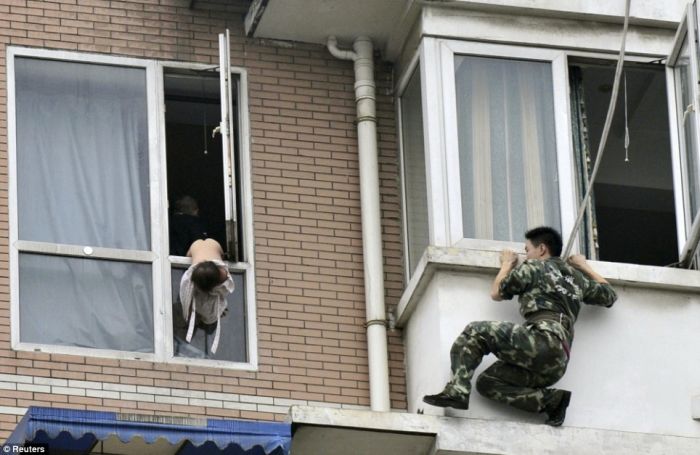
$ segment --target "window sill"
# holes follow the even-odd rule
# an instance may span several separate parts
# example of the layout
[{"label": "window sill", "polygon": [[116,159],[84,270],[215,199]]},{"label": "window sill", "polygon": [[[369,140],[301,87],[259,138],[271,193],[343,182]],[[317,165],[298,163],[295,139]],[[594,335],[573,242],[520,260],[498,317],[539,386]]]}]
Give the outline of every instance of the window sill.
[{"label": "window sill", "polygon": [[221,360],[180,357],[172,357],[164,359],[160,358],[152,353],[142,353],[80,347],[52,345],[28,343],[18,343],[12,346],[12,350],[19,352],[27,352],[49,354],[71,355],[80,356],[88,358],[100,358],[120,360],[130,360],[148,362],[159,364],[176,364],[190,366],[214,368],[241,371],[258,371],[258,367],[256,363],[248,362],[234,362]]},{"label": "window sill", "polygon": [[[499,252],[488,246],[482,249],[475,248],[439,247],[429,246],[425,251],[405,289],[396,311],[396,326],[401,327],[407,323],[417,304],[436,271],[447,270],[495,275],[500,266],[499,261]],[[700,291],[700,272],[696,271],[663,267],[596,261],[589,261],[594,269],[615,285],[674,291]]]}]

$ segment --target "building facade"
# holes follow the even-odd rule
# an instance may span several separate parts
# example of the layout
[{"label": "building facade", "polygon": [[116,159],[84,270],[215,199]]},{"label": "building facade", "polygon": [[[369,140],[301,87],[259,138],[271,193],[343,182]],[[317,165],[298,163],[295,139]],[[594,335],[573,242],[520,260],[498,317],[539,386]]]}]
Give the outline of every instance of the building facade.
[{"label": "building facade", "polygon": [[[291,421],[292,454],[695,453],[700,446],[700,284],[696,251],[700,230],[700,147],[698,19],[696,3],[631,1],[619,98],[605,149],[600,147],[625,21],[625,2],[359,0],[149,1],[0,1],[0,113],[1,232],[5,233],[4,290],[0,297],[0,438],[11,437],[31,406],[164,417]],[[564,428],[552,430],[538,419],[474,397],[468,412],[424,406],[422,395],[436,392],[449,377],[449,346],[469,320],[519,320],[515,303],[490,303],[489,289],[502,247],[522,250],[522,232],[541,224],[555,226],[615,286],[620,298],[613,310],[583,309],[569,368],[561,384],[575,393]],[[185,217],[222,243],[236,287],[222,322],[220,348],[212,354],[213,328],[200,327],[189,344],[176,286],[189,261],[177,240]],[[591,184],[595,190],[579,233],[572,237],[579,202]],[[103,449],[103,453],[135,453],[135,446]],[[589,183],[592,166],[601,153],[600,173]]]},{"label": "building facade", "polygon": [[[292,404],[369,408],[369,394],[362,261],[362,244],[352,65],[332,57],[323,47],[300,43],[276,43],[245,36],[243,22],[250,2],[173,2],[4,2],[0,5],[2,45],[2,143],[4,186],[5,290],[2,308],[1,416],[3,441],[13,430],[30,405],[145,414],[282,421]],[[176,290],[187,259],[172,245],[172,225],[177,200],[186,194],[196,199],[210,235],[224,245],[237,289],[229,300],[229,318],[223,318],[219,351],[210,355],[211,334],[196,333],[192,345],[185,344]],[[378,114],[387,302],[397,304],[402,289],[397,150],[389,64],[377,67]],[[220,134],[211,135],[221,118],[219,33],[230,32],[230,154]],[[393,408],[406,409],[402,348],[398,331],[389,334]],[[26,233],[27,226],[41,227],[42,232]],[[41,282],[31,282],[34,268]]]}]

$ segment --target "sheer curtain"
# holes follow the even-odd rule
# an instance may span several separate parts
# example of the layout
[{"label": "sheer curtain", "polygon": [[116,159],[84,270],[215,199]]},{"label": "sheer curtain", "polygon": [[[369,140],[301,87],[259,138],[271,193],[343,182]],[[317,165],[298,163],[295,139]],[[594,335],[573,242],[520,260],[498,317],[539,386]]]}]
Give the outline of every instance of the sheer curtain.
[{"label": "sheer curtain", "polygon": [[145,69],[22,58],[16,58],[16,87],[19,239],[26,240],[140,250],[150,250],[148,179],[148,142]]},{"label": "sheer curtain", "polygon": [[468,238],[520,241],[525,230],[540,225],[548,225],[560,229],[560,217],[558,191],[551,67],[550,63],[466,56],[455,56],[458,134],[463,213],[463,235]]},{"label": "sheer curtain", "polygon": [[[145,69],[25,58],[15,58],[17,158],[18,237],[22,240],[136,250],[151,250],[148,153],[148,125]],[[153,334],[151,265],[101,260],[97,257],[89,259],[20,254],[20,341],[139,351],[153,351]]]}]

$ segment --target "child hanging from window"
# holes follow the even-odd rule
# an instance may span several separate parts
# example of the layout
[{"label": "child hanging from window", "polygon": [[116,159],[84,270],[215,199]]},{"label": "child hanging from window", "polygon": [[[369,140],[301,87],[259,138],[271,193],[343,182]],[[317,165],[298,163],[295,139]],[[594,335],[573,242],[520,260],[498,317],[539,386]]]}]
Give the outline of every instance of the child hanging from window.
[{"label": "child hanging from window", "polygon": [[186,342],[190,343],[194,332],[195,320],[205,324],[217,323],[215,336],[210,349],[211,353],[215,353],[218,346],[220,335],[220,319],[225,313],[227,306],[226,296],[234,291],[234,283],[226,265],[223,261],[223,251],[221,246],[215,239],[195,240],[187,251],[187,256],[192,258],[192,264],[183,275],[180,285],[180,299],[185,320],[189,320]]}]

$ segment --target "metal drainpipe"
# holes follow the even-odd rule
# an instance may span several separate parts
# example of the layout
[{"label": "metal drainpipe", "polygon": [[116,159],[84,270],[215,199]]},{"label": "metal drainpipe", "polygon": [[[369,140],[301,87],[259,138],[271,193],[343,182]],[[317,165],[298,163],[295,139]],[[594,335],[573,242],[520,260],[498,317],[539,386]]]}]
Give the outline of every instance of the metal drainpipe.
[{"label": "metal drainpipe", "polygon": [[364,265],[369,373],[370,385],[370,405],[372,411],[389,412],[390,407],[386,320],[384,295],[383,251],[382,247],[376,126],[375,89],[373,59],[373,44],[369,37],[358,37],[354,42],[353,51],[338,49],[336,37],[329,37],[327,43],[328,50],[336,58],[354,61],[358,144]]}]

